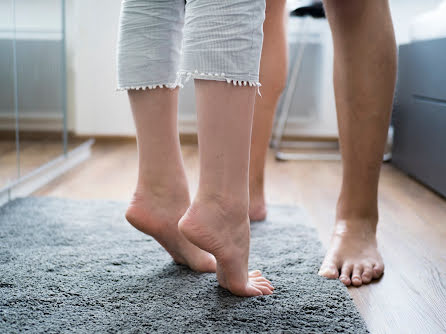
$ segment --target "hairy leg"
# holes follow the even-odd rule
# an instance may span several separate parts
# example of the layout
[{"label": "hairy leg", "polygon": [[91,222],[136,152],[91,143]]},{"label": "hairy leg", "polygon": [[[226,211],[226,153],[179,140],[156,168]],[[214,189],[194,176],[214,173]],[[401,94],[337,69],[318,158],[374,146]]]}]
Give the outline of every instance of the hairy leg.
[{"label": "hairy leg", "polygon": [[263,26],[264,38],[260,67],[260,77],[262,96],[256,96],[251,143],[250,166],[250,178],[249,187],[250,193],[249,216],[251,221],[260,221],[266,219],[266,209],[264,191],[264,180],[266,156],[271,135],[274,116],[278,101],[286,83],[287,67],[286,20],[287,22],[286,0],[266,0],[266,18]]},{"label": "hairy leg", "polygon": [[216,264],[213,256],[189,242],[178,230],[178,222],[190,204],[189,192],[181,155],[177,126],[177,115],[178,89],[157,88],[152,90],[130,90],[129,95],[137,133],[139,165],[138,179],[134,196],[126,213],[127,220],[137,229],[155,238],[170,254],[175,262],[189,266],[193,270],[205,272],[215,272]]},{"label": "hairy leg", "polygon": [[195,245],[213,254],[217,261],[217,279],[221,286],[240,296],[253,296],[272,293],[273,289],[269,281],[262,277],[259,272],[248,273],[248,265],[250,234],[250,226],[248,214],[249,197],[248,184],[249,154],[254,101],[256,92],[254,87],[239,87],[223,82],[207,80],[195,80],[197,106],[200,167],[199,188],[193,203],[179,223],[180,230]]},{"label": "hairy leg", "polygon": [[339,278],[345,284],[359,286],[381,276],[384,269],[383,261],[377,249],[376,230],[378,219],[378,207],[377,203],[379,174],[388,130],[396,77],[396,47],[388,0],[325,0],[325,8],[333,36],[335,57],[334,62],[334,80],[336,101],[343,166],[343,182],[337,206],[337,218],[330,246],[320,270],[320,274],[329,278]]}]

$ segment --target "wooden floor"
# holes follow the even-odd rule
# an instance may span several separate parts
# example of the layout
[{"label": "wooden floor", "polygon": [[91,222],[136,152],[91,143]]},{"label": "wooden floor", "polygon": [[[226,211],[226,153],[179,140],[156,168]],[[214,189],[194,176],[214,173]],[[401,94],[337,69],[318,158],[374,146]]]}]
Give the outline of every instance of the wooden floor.
[{"label": "wooden floor", "polygon": [[[446,201],[387,163],[383,167],[379,193],[380,221],[378,232],[379,246],[385,260],[386,268],[385,274],[379,282],[358,288],[349,288],[349,291],[372,333],[446,333]],[[322,240],[323,244],[327,245],[334,218],[336,200],[340,185],[341,169],[341,162],[276,162],[270,153],[267,163],[267,199],[270,204],[282,204],[299,205],[307,211]],[[137,165],[136,146],[134,141],[100,141],[93,147],[93,155],[91,159],[51,183],[35,194],[39,196],[53,196],[73,198],[128,200],[132,194],[136,178]],[[198,155],[196,146],[183,146],[184,159],[192,193],[196,192],[198,176]]]},{"label": "wooden floor", "polygon": [[[6,139],[0,137],[0,188],[7,184],[12,182],[21,176],[24,176],[43,165],[63,154],[63,145],[62,138],[45,138],[21,139],[20,144],[18,149],[19,153],[19,157],[17,157],[17,149],[16,142],[14,137]],[[68,146],[68,149],[74,148],[81,143],[81,140],[71,139]]]}]

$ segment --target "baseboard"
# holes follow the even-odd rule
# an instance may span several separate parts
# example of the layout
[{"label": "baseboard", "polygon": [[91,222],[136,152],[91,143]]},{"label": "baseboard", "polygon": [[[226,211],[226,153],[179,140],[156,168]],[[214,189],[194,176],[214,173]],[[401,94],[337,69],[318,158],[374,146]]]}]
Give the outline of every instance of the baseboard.
[{"label": "baseboard", "polygon": [[[316,142],[331,143],[335,144],[339,141],[337,137],[306,136],[298,136],[288,135],[283,137],[283,140],[289,142]],[[97,142],[114,141],[135,141],[137,136],[127,136],[105,135],[95,135],[73,135],[73,138],[80,139],[85,139],[94,138]],[[195,145],[198,144],[198,137],[196,133],[180,133],[179,136],[181,143],[186,145],[193,144]]]},{"label": "baseboard", "polygon": [[[63,131],[63,117],[60,111],[41,111],[37,110],[32,112],[28,111],[26,112],[20,111],[18,115],[19,131],[47,132],[52,132]],[[15,113],[2,111],[0,113],[0,131],[15,131],[16,125],[16,120]]]},{"label": "baseboard", "polygon": [[[19,129],[19,136],[20,140],[63,140],[63,131],[59,130],[50,130],[52,131],[44,130],[39,131],[35,130],[25,130]],[[15,130],[8,130],[0,129],[0,140],[15,140],[16,133]]]},{"label": "baseboard", "polygon": [[[97,142],[118,141],[136,141],[136,135],[109,135],[87,134],[78,135],[71,131],[68,134],[68,141],[72,139],[80,141],[85,141],[94,138]],[[62,131],[20,131],[20,139],[27,140],[40,140],[44,139],[53,140],[61,140],[63,133]],[[282,141],[293,142],[328,142],[336,143],[338,142],[338,138],[334,136],[314,136],[292,135],[285,135]],[[198,137],[196,133],[192,132],[183,132],[179,134],[180,142],[183,144],[198,144]],[[15,130],[0,130],[0,140],[15,140]]]}]

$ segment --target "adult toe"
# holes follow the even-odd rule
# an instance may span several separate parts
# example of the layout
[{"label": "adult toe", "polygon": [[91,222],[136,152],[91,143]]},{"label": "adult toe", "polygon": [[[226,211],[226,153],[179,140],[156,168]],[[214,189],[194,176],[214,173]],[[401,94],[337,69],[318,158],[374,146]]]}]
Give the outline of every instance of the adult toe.
[{"label": "adult toe", "polygon": [[361,276],[362,282],[362,283],[366,284],[370,283],[373,278],[373,268],[371,264],[365,264],[363,268],[363,272]]},{"label": "adult toe", "polygon": [[380,263],[376,263],[373,267],[373,278],[376,279],[380,278],[382,275],[384,271],[384,265],[381,261]]},{"label": "adult toe", "polygon": [[361,277],[363,272],[363,266],[360,264],[355,264],[353,267],[353,269],[351,279],[352,285],[356,286],[360,286],[362,285],[362,281]]},{"label": "adult toe", "polygon": [[341,274],[339,278],[341,282],[347,286],[351,285],[351,276],[353,269],[353,264],[346,263],[342,266],[341,273]]}]

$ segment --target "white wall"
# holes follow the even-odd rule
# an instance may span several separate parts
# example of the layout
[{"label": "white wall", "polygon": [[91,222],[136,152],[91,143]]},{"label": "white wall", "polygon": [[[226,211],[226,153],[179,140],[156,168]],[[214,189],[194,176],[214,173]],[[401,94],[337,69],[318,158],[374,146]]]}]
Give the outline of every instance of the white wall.
[{"label": "white wall", "polygon": [[[301,109],[308,108],[305,104],[299,103],[299,96],[298,92],[293,99],[293,108],[290,112],[285,134],[292,135],[315,137],[337,137],[338,133],[332,75],[333,69],[333,50],[330,30],[326,20],[309,20],[306,33],[312,36],[317,36],[313,40],[321,45],[321,53],[320,64],[314,64],[310,71],[316,76],[320,76],[320,85],[316,93],[320,100],[319,104],[314,111],[315,115],[314,120],[307,122],[297,121]],[[289,42],[292,43],[293,27],[289,26]],[[303,73],[305,65],[304,61],[299,75]],[[306,85],[305,78],[301,77],[301,84]],[[299,27],[298,21],[294,23]],[[292,62],[289,67],[293,66]],[[298,39],[302,38],[299,35]]]},{"label": "white wall", "polygon": [[[134,128],[126,93],[115,91],[116,83],[116,43],[120,4],[121,0],[67,0],[68,98],[69,128],[80,135],[134,135]],[[17,38],[60,38],[60,0],[15,0],[16,8]],[[324,40],[325,54],[321,70],[325,79],[321,91],[321,116],[320,121],[309,126],[297,126],[292,129],[300,134],[313,135],[336,135],[337,131],[331,80],[331,41],[326,29],[317,25]],[[398,43],[405,43],[409,41],[409,24],[416,15],[436,7],[441,0],[390,0],[396,35]],[[12,0],[2,0],[0,4],[0,37],[7,38],[12,36]],[[189,90],[188,94],[182,94],[184,112],[181,116],[180,128],[194,132],[194,117],[190,109],[194,107]]]},{"label": "white wall", "polygon": [[134,128],[126,93],[116,91],[116,44],[118,27],[120,0],[68,0],[67,17],[67,34],[69,93],[69,120],[70,128],[80,135],[134,135]]},{"label": "white wall", "polygon": [[[30,47],[29,41],[43,40],[52,42],[47,44],[54,48],[49,52],[54,52],[60,44],[62,37],[62,6],[60,0],[0,0],[0,36],[6,57],[1,59],[2,76],[0,82],[3,98],[0,108],[0,128],[9,130],[15,128],[15,117],[13,103],[13,82],[11,65],[12,61],[12,44],[6,41],[17,38],[18,80],[18,95],[20,129],[34,131],[60,131],[62,127],[62,111],[60,107],[60,90],[54,94],[54,88],[58,88],[60,84],[60,55],[53,53],[48,56],[44,47],[39,50],[38,43],[31,43],[35,46]],[[51,82],[47,85],[33,89],[29,82],[38,82],[43,77],[48,78]],[[29,74],[30,80],[23,76]]]},{"label": "white wall", "polygon": [[395,31],[396,39],[398,44],[407,44],[410,40],[409,31],[409,27],[413,19],[417,16],[424,12],[429,11],[436,8],[443,0],[425,0],[421,1],[417,0],[390,0],[390,4]]},{"label": "white wall", "polygon": [[59,39],[62,25],[61,6],[60,0],[0,0],[0,38],[11,38],[14,24],[14,2],[15,4],[15,13],[16,37],[21,38],[38,39],[42,38],[53,39]]},{"label": "white wall", "polygon": [[[115,72],[116,64],[116,45],[120,0],[67,0],[67,16],[69,88],[69,125],[76,133],[84,135],[134,135],[134,128],[126,95],[124,92],[115,92],[116,78]],[[434,8],[441,0],[390,0],[398,44],[409,41],[408,28],[412,18],[422,12]],[[315,135],[336,135],[336,120],[332,95],[332,86],[331,81],[327,79],[322,89],[325,93],[322,98],[324,98],[321,122],[310,127],[298,129],[300,134]],[[325,77],[330,77],[331,66],[329,62],[322,64]],[[327,45],[327,52],[331,52],[329,36],[326,41]]]}]

